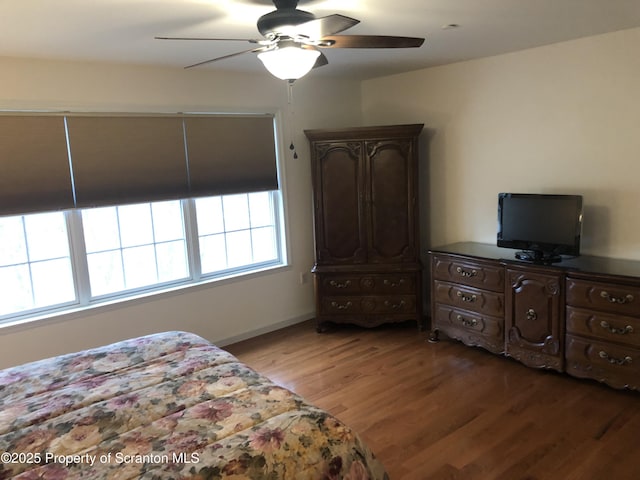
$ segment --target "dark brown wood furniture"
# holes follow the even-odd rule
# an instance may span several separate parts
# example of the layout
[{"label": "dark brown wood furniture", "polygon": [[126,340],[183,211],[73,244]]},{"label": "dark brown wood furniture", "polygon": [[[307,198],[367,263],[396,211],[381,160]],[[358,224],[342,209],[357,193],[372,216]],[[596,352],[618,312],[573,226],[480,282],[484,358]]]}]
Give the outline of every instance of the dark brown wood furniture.
[{"label": "dark brown wood furniture", "polygon": [[430,250],[432,283],[432,320],[430,340],[437,341],[440,332],[469,345],[482,347],[494,353],[508,355],[531,367],[547,368],[584,378],[591,378],[617,388],[640,389],[640,261],[625,260],[591,256],[582,256],[550,265],[539,265],[516,260],[512,250],[479,243],[462,242]]},{"label": "dark brown wood furniture", "polygon": [[505,330],[506,334],[505,353],[532,367],[542,367],[563,371],[563,342],[564,326],[562,320],[562,275],[558,272],[532,268],[528,265],[523,267],[519,266],[508,266],[506,270],[506,289]]},{"label": "dark brown wood furniture", "polygon": [[419,259],[418,197],[418,136],[423,128],[422,124],[352,128],[336,130],[305,130],[311,145],[311,153],[314,205],[315,264],[313,268],[316,299],[317,330],[321,332],[327,322],[348,323],[371,327],[388,322],[400,322],[414,319],[422,326],[421,289],[421,265]]},{"label": "dark brown wood furniture", "polygon": [[504,294],[504,267],[494,262],[462,258],[446,255],[433,255],[431,264],[433,281],[432,296],[432,326],[469,345],[481,346],[494,353],[504,353],[504,315],[505,309]]}]

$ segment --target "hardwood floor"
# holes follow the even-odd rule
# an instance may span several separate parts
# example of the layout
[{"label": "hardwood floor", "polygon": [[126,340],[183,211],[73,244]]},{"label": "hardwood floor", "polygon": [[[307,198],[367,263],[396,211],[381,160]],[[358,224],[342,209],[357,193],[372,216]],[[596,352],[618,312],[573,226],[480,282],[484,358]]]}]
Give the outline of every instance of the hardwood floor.
[{"label": "hardwood floor", "polygon": [[324,334],[316,334],[313,321],[303,323],[225,347],[240,359],[277,383],[298,393],[314,404],[331,412],[359,433],[385,465],[391,479],[602,480],[637,480],[640,476],[640,393],[615,390],[600,384],[546,371],[530,369],[512,360],[446,339],[432,345],[413,325],[386,326],[370,330],[346,326],[337,327]]}]

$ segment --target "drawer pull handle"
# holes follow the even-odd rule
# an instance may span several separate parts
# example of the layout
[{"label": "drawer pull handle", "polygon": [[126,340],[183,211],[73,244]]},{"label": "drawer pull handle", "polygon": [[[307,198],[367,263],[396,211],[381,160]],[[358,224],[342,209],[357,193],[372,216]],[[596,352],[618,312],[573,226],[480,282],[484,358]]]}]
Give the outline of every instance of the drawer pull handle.
[{"label": "drawer pull handle", "polygon": [[477,298],[475,294],[469,295],[466,294],[458,290],[457,295],[463,302],[465,302],[470,303],[475,302]]},{"label": "drawer pull handle", "polygon": [[388,279],[385,279],[383,282],[384,285],[387,286],[394,288],[404,285],[405,281],[405,279],[401,279],[396,282],[397,281],[392,281]]},{"label": "drawer pull handle", "polygon": [[618,328],[611,326],[608,322],[604,321],[600,321],[600,326],[608,331],[613,334],[624,335],[628,334],[633,333],[634,330],[632,326],[628,325],[623,328]]},{"label": "drawer pull handle", "polygon": [[402,309],[405,305],[405,301],[403,300],[402,300],[399,302],[393,303],[387,300],[387,301],[383,302],[386,307],[389,307],[394,310],[398,310]]},{"label": "drawer pull handle", "polygon": [[599,354],[600,358],[607,360],[610,364],[614,364],[620,366],[630,364],[632,363],[632,357],[628,356],[623,357],[625,358],[620,359],[613,357],[609,356],[605,351],[600,351]]},{"label": "drawer pull handle", "polygon": [[476,319],[467,319],[460,315],[457,315],[457,320],[461,323],[466,327],[473,327],[477,326],[477,322],[478,323]]},{"label": "drawer pull handle", "polygon": [[535,310],[531,308],[527,310],[526,315],[526,319],[530,321],[535,321],[537,318],[537,314]]},{"label": "drawer pull handle", "polygon": [[466,270],[458,266],[455,271],[460,274],[462,276],[466,278],[474,277],[477,275],[477,271],[474,269],[470,270],[472,271]]},{"label": "drawer pull handle", "polygon": [[329,283],[329,285],[335,288],[342,289],[349,287],[351,285],[351,281],[349,280],[342,282],[331,280]]},{"label": "drawer pull handle", "polygon": [[351,301],[347,301],[344,305],[334,301],[330,303],[332,307],[338,310],[346,310],[352,307],[352,303]]},{"label": "drawer pull handle", "polygon": [[634,295],[628,294],[623,297],[617,297],[611,294],[606,291],[601,291],[600,296],[608,301],[608,302],[618,304],[625,304],[630,303],[634,301]]}]

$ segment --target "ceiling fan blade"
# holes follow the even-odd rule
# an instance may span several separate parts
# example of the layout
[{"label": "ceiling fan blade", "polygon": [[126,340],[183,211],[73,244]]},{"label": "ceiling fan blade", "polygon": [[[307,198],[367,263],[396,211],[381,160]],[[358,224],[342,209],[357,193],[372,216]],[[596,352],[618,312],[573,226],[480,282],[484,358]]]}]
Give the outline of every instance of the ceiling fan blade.
[{"label": "ceiling fan blade", "polygon": [[410,37],[388,36],[358,35],[329,35],[321,38],[320,44],[318,46],[322,48],[413,48],[420,47],[424,42],[425,38]]},{"label": "ceiling fan blade", "polygon": [[321,52],[312,68],[313,69],[326,65],[329,63],[327,57],[322,53]]},{"label": "ceiling fan blade", "polygon": [[307,37],[311,39],[318,39],[323,37],[341,32],[358,24],[360,21],[356,19],[337,14],[333,14],[308,21],[298,25],[294,26],[292,30],[298,35]]},{"label": "ceiling fan blade", "polygon": [[201,41],[199,40],[210,41],[240,41],[252,43],[259,43],[259,40],[251,39],[227,38],[217,38],[195,37],[172,37],[156,36],[155,39],[162,40],[194,40]]},{"label": "ceiling fan blade", "polygon": [[199,66],[218,61],[230,58],[248,53],[260,52],[269,48],[270,47],[259,47],[261,48],[250,49],[238,52],[215,58],[189,65],[183,68],[187,69]]}]

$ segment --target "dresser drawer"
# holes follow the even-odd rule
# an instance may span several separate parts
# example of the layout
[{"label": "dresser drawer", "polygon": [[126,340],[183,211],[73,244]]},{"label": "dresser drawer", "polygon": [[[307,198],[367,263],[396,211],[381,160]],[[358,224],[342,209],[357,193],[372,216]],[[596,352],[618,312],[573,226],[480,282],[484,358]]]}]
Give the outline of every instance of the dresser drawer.
[{"label": "dresser drawer", "polygon": [[640,319],[631,317],[611,315],[593,310],[587,310],[571,307],[567,307],[566,312],[566,323],[567,333],[581,335],[591,337],[609,342],[615,342],[627,345],[633,347],[640,347]]},{"label": "dresser drawer", "polygon": [[412,295],[374,296],[342,295],[340,296],[327,296],[322,298],[321,303],[321,314],[330,315],[378,314],[413,314],[417,313],[417,308],[416,296]]},{"label": "dresser drawer", "polygon": [[457,259],[451,257],[435,255],[432,260],[432,266],[433,278],[435,279],[464,284],[470,286],[500,292],[504,291],[504,269],[501,265]]},{"label": "dresser drawer", "polygon": [[585,378],[591,378],[608,384],[616,388],[629,388],[637,390],[640,386],[640,350],[610,344],[571,335],[567,335],[566,350],[566,371],[575,376]]},{"label": "dresser drawer", "polygon": [[372,274],[362,275],[320,274],[318,278],[321,292],[327,295],[334,295],[368,293],[399,294],[411,294],[415,293],[416,285],[416,274]]},{"label": "dresser drawer", "polygon": [[640,316],[640,288],[612,284],[593,282],[568,278],[566,285],[566,303],[571,306],[582,307],[604,311],[616,314]]},{"label": "dresser drawer", "polygon": [[504,323],[503,319],[480,314],[459,309],[445,305],[437,304],[434,311],[434,327],[448,335],[449,337],[457,339],[468,345],[475,346],[480,346],[494,353],[504,353]]},{"label": "dresser drawer", "polygon": [[445,304],[491,316],[500,317],[504,316],[504,294],[459,285],[438,280],[434,282],[434,290],[433,295],[435,303]]}]

